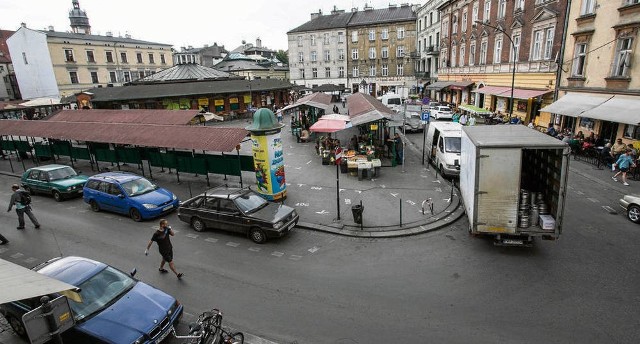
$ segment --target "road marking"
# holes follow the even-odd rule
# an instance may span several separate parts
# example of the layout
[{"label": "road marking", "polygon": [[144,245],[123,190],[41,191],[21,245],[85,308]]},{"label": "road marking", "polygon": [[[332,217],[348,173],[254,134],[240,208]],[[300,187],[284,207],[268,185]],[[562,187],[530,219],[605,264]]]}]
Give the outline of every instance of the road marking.
[{"label": "road marking", "polygon": [[277,257],[281,257],[285,254],[282,252],[275,251],[270,254]]},{"label": "road marking", "polygon": [[296,255],[292,255],[288,258],[291,260],[293,260],[297,261],[301,259],[302,257],[303,256]]},{"label": "road marking", "polygon": [[442,182],[439,180],[436,180],[432,181],[432,182],[440,184]]},{"label": "road marking", "polygon": [[322,187],[318,187],[314,186],[314,187],[309,188],[312,190],[322,190]]},{"label": "road marking", "polygon": [[436,186],[435,191],[438,192],[442,193],[443,192],[442,188],[438,187],[437,188]]},{"label": "road marking", "polygon": [[617,214],[618,212],[616,210],[609,206],[602,206],[602,208],[610,214]]},{"label": "road marking", "polygon": [[199,235],[190,233],[191,234],[186,234],[185,236],[189,238],[196,239],[200,236]]},{"label": "road marking", "polygon": [[0,248],[0,254],[1,254],[9,250],[8,248]]},{"label": "road marking", "polygon": [[310,160],[305,164],[309,165],[312,161],[313,160]]},{"label": "road marking", "polygon": [[389,194],[395,198],[397,198],[397,195],[400,193],[391,193]]},{"label": "road marking", "polygon": [[71,209],[75,209],[78,207],[72,206],[65,208],[71,210]]},{"label": "road marking", "polygon": [[363,192],[360,190],[354,190],[356,193],[360,194]]},{"label": "road marking", "polygon": [[214,238],[206,238],[205,241],[207,242],[214,243],[218,242],[218,239]]},{"label": "road marking", "polygon": [[21,253],[16,253],[10,256],[11,257],[15,259],[21,258],[21,257],[25,255]]},{"label": "road marking", "polygon": [[297,183],[298,187],[302,187],[307,184],[298,184]]},{"label": "road marking", "polygon": [[323,210],[319,212],[315,212],[317,213],[315,214],[324,215],[330,214],[330,212],[327,212],[327,211],[323,209]]},{"label": "road marking", "polygon": [[310,249],[307,250],[311,253],[314,253],[318,251],[319,249],[319,248],[315,246]]},{"label": "road marking", "polygon": [[349,199],[345,199],[344,201],[346,205],[350,205],[351,204],[351,200]]},{"label": "road marking", "polygon": [[81,213],[85,213],[89,211],[87,210],[81,210],[77,212]]},{"label": "road marking", "polygon": [[296,167],[295,169],[297,170],[301,170],[302,167]]},{"label": "road marking", "polygon": [[416,205],[416,203],[410,200],[407,200],[406,202],[411,205],[414,206]]},{"label": "road marking", "polygon": [[261,248],[255,247],[251,247],[247,249],[250,251],[255,252],[260,252],[261,250]]},{"label": "road marking", "polygon": [[309,205],[309,203],[296,203],[296,206],[299,207],[308,207]]},{"label": "road marking", "polygon": [[588,200],[594,203],[598,203],[599,201],[598,199],[594,198],[587,198]]},{"label": "road marking", "polygon": [[340,187],[339,192],[342,192],[346,190],[347,189],[343,189],[341,188]]},{"label": "road marking", "polygon": [[381,183],[380,187],[383,189],[387,188],[386,187],[386,185],[382,185]]},{"label": "road marking", "polygon": [[37,260],[36,258],[32,257],[29,258],[23,261],[26,263],[31,263]]},{"label": "road marking", "polygon": [[576,191],[576,194],[580,195],[584,195],[584,192],[580,191]]},{"label": "road marking", "polygon": [[227,241],[226,246],[235,247],[241,246],[240,245],[240,243],[232,242],[228,242]]}]

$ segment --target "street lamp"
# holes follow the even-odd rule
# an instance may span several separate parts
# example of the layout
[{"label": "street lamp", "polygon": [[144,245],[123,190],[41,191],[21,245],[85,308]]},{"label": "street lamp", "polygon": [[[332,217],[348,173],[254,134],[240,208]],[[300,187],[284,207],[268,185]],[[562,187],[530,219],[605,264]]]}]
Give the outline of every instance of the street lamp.
[{"label": "street lamp", "polygon": [[509,105],[509,122],[511,122],[513,111],[513,100],[514,88],[515,78],[516,64],[517,56],[516,47],[512,39],[509,34],[502,29],[498,27],[476,20],[475,23],[492,28],[504,34],[509,40],[511,44],[513,55],[512,79],[511,84],[511,89]]}]

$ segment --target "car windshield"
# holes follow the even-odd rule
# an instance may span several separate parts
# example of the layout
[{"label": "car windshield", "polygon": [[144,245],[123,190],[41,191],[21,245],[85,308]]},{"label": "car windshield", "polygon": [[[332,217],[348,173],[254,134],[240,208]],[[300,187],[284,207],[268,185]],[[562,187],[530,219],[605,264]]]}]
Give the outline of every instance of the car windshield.
[{"label": "car windshield", "polygon": [[267,201],[259,195],[253,192],[248,192],[235,199],[236,204],[241,211],[245,213],[250,213],[255,211],[267,205]]},{"label": "car windshield", "polygon": [[77,174],[73,168],[69,167],[66,167],[58,169],[49,171],[49,175],[50,181],[57,180],[59,180],[74,177],[72,176],[77,176]]},{"label": "car windshield", "polygon": [[451,112],[451,109],[448,107],[440,107],[438,110],[442,112]]},{"label": "car windshield", "polygon": [[79,285],[81,298],[82,302],[77,302],[69,298],[69,303],[74,315],[76,322],[89,317],[114,303],[136,284],[135,280],[120,271],[108,266],[104,269],[86,281]]},{"label": "car windshield", "polygon": [[461,138],[459,137],[448,137],[450,138],[445,138],[445,148],[446,152],[455,153],[460,153],[461,151]]},{"label": "car windshield", "polygon": [[139,178],[123,183],[121,186],[125,191],[128,196],[131,197],[147,193],[156,190],[157,186],[152,183],[144,178]]},{"label": "car windshield", "polygon": [[392,105],[401,105],[401,99],[399,98],[388,98],[387,100],[387,104]]}]

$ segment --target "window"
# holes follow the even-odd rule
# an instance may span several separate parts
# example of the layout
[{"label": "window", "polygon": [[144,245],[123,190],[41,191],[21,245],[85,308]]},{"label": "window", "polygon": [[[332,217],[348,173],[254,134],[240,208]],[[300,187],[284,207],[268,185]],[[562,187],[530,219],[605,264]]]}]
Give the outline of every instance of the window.
[{"label": "window", "polygon": [[345,58],[345,53],[344,49],[338,49],[338,60],[343,61]]},{"label": "window", "polygon": [[483,39],[482,43],[481,41],[479,63],[480,65],[484,65],[486,64],[487,50],[487,43],[486,39]]},{"label": "window", "polygon": [[464,44],[460,46],[459,61],[459,66],[464,66],[465,62],[465,46]]},{"label": "window", "polygon": [[357,67],[353,67],[352,72],[352,76],[354,77],[358,77],[359,75],[359,68]]},{"label": "window", "polygon": [[124,73],[123,71],[124,82],[129,82],[131,81],[131,77],[130,72],[126,71]]},{"label": "window", "polygon": [[352,60],[357,60],[358,58],[358,49],[352,49]]},{"label": "window", "polygon": [[555,28],[547,28],[546,31],[546,38],[545,42],[544,59],[549,61],[552,57],[554,38],[554,34]]},{"label": "window", "polygon": [[396,75],[399,76],[403,76],[404,74],[404,66],[401,64],[397,64],[397,71]]},{"label": "window", "polygon": [[479,10],[478,7],[478,3],[476,2],[474,2],[472,12],[472,22],[474,26],[475,24],[475,22],[479,20],[478,15]]},{"label": "window", "polygon": [[575,55],[574,59],[573,72],[572,76],[584,76],[584,69],[586,60],[586,56],[587,44],[585,43],[576,44]]},{"label": "window", "polygon": [[312,62],[316,62],[317,60],[317,52],[315,51],[311,51],[310,59]]},{"label": "window", "polygon": [[525,4],[525,0],[516,0],[515,3],[514,9],[517,13],[517,11],[522,11],[524,8]]},{"label": "window", "polygon": [[329,50],[325,50],[324,53],[324,61],[330,61],[331,57],[330,55],[330,51]]},{"label": "window", "polygon": [[506,0],[499,0],[498,9],[498,18],[501,19],[505,17],[506,13]]},{"label": "window", "polygon": [[376,48],[374,47],[370,47],[369,50],[369,59],[375,59],[376,57]]},{"label": "window", "polygon": [[75,72],[69,72],[69,74],[70,80],[72,84],[77,84],[79,83],[78,79],[77,72],[73,71]]},{"label": "window", "polygon": [[376,67],[375,65],[371,65],[369,69],[369,76],[374,77],[376,76]]},{"label": "window", "polygon": [[303,45],[303,37],[301,36],[297,36],[297,45],[298,47],[302,47]]},{"label": "window", "polygon": [[388,28],[383,28],[381,31],[381,39],[384,40],[388,40]]},{"label": "window", "polygon": [[397,27],[397,38],[399,39],[403,39],[405,36],[405,31],[404,27]]},{"label": "window", "polygon": [[510,51],[510,62],[518,62],[519,58],[519,52],[521,40],[521,36],[520,32],[516,32],[518,33],[513,33],[513,37],[512,38],[513,42],[513,46],[511,50]]},{"label": "window", "polygon": [[458,30],[458,19],[457,15],[454,15],[452,21],[452,34],[457,34]]},{"label": "window", "polygon": [[358,42],[358,34],[357,29],[356,31],[352,31],[352,38],[351,38],[353,43]]},{"label": "window", "polygon": [[310,44],[311,46],[315,46],[316,44],[316,36],[312,34],[310,37]]},{"label": "window", "polygon": [[298,52],[298,62],[303,62],[304,60],[304,56],[303,52]]},{"label": "window", "polygon": [[105,52],[106,56],[106,59],[107,63],[112,63],[114,62],[113,55],[111,51],[107,51]]},{"label": "window", "polygon": [[475,64],[475,54],[476,46],[475,42],[473,42],[470,44],[469,55],[469,65],[472,66]]},{"label": "window", "polygon": [[388,47],[382,47],[381,50],[381,57],[384,58],[388,58],[389,56],[389,51]]},{"label": "window", "polygon": [[121,62],[124,63],[128,63],[127,60],[127,56],[126,52],[121,52],[120,54],[121,58]]},{"label": "window", "polygon": [[117,81],[117,79],[116,72],[112,71],[110,72],[109,73],[109,78],[111,83],[116,83]]},{"label": "window", "polygon": [[595,5],[596,0],[582,0],[580,15],[586,15],[594,13]]},{"label": "window", "polygon": [[502,34],[496,36],[494,44],[494,63],[501,63],[502,45],[503,39]]},{"label": "window", "polygon": [[323,38],[323,43],[324,45],[328,45],[330,42],[329,35],[328,33],[324,33]]},{"label": "window", "polygon": [[68,62],[75,62],[73,54],[73,50],[69,49],[65,49],[64,51],[65,55],[65,61]]},{"label": "window", "polygon": [[136,53],[137,64],[138,63],[143,63],[142,54],[143,53]]},{"label": "window", "polygon": [[329,67],[325,67],[325,76],[326,78],[330,78],[331,76],[331,68]]},{"label": "window", "polygon": [[90,73],[93,85],[94,84],[98,84],[99,82],[98,73],[94,71],[90,72]]},{"label": "window", "polygon": [[96,61],[95,62],[94,52],[92,51],[86,51],[87,59],[88,62],[91,63],[95,63]]},{"label": "window", "polygon": [[543,36],[543,32],[542,30],[538,30],[534,32],[532,51],[532,52],[531,56],[532,60],[537,60],[541,59],[542,47]]},{"label": "window", "polygon": [[448,36],[449,30],[449,22],[448,20],[444,20],[442,23],[442,33],[444,37]]},{"label": "window", "polygon": [[312,78],[318,78],[318,69],[314,67],[313,69],[312,67]]},{"label": "window", "polygon": [[299,69],[299,73],[301,77],[301,78],[305,79],[305,70],[303,69]]},{"label": "window", "polygon": [[345,41],[344,33],[342,32],[338,32],[338,43],[344,43]]},{"label": "window", "polygon": [[625,77],[629,77],[629,71],[633,39],[632,37],[626,37],[618,40],[614,62],[613,72],[613,76]]},{"label": "window", "polygon": [[485,22],[489,22],[490,20],[491,2],[492,1],[485,1],[484,10],[484,15],[483,19]]},{"label": "window", "polygon": [[632,139],[636,140],[640,139],[640,127],[638,126],[631,125],[627,124],[624,129],[623,136],[623,137]]},{"label": "window", "polygon": [[465,9],[463,12],[462,17],[461,30],[462,32],[466,32],[468,23],[467,24],[467,20],[468,14],[466,8]]},{"label": "window", "polygon": [[404,46],[403,46],[399,45],[401,46],[397,46],[397,53],[396,57],[399,58],[404,57]]},{"label": "window", "polygon": [[145,75],[144,71],[139,71],[138,74],[138,79],[142,79],[146,76]]},{"label": "window", "polygon": [[456,67],[457,63],[457,46],[455,45],[453,45],[451,49],[451,53],[450,66],[452,67]]},{"label": "window", "polygon": [[154,64],[155,63],[154,58],[154,57],[153,53],[149,53],[148,55],[149,61],[150,64]]},{"label": "window", "polygon": [[164,54],[160,54],[161,62],[161,64],[166,64],[165,56]]},{"label": "window", "polygon": [[636,4],[640,3],[640,0],[625,0],[625,5],[629,5]]},{"label": "window", "polygon": [[382,76],[388,76],[388,65],[386,64],[382,64],[382,72],[381,70]]},{"label": "window", "polygon": [[375,31],[376,30],[372,29],[370,31],[369,29],[368,37],[369,41],[375,41]]},{"label": "window", "polygon": [[344,78],[345,76],[344,67],[342,66],[341,65],[338,69],[338,75],[340,78]]},{"label": "window", "polygon": [[429,15],[429,26],[433,25],[433,12],[430,12]]}]

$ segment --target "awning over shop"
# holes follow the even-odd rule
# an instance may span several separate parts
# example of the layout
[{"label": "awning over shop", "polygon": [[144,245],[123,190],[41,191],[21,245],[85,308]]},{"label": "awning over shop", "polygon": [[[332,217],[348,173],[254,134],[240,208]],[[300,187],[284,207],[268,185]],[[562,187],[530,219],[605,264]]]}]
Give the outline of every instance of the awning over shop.
[{"label": "awning over shop", "polygon": [[425,87],[425,89],[432,90],[441,90],[449,86],[455,82],[447,81],[438,81],[434,83]]},{"label": "awning over shop", "polygon": [[613,97],[601,104],[593,108],[582,113],[579,117],[585,117],[619,123],[635,125],[640,125],[640,97],[636,96],[614,95]]},{"label": "awning over shop", "polygon": [[485,86],[483,87],[478,89],[472,92],[474,92],[489,95],[497,95],[508,90],[510,91],[510,87],[492,86]]},{"label": "awning over shop", "polygon": [[463,90],[474,84],[474,82],[470,81],[463,81],[459,82],[455,82],[450,85],[449,86],[450,89],[455,90]]},{"label": "awning over shop", "polygon": [[[497,86],[485,86],[474,91],[474,92],[489,95],[494,95],[500,97],[511,98],[511,87]],[[552,92],[552,90],[541,90],[527,89],[513,88],[513,99],[525,99],[534,98],[544,94]]]},{"label": "awning over shop", "polygon": [[318,86],[311,89],[312,92],[331,92],[344,91],[346,87],[332,84],[324,84],[319,86]]},{"label": "awning over shop", "polygon": [[472,113],[478,115],[487,115],[492,113],[491,111],[472,105],[466,104],[462,104],[458,106],[458,108]]},{"label": "awning over shop", "polygon": [[283,108],[283,111],[289,110],[300,106],[305,105],[322,109],[327,110],[331,110],[331,95],[326,94],[321,92],[316,92],[303,97],[299,99],[293,104],[287,106]]},{"label": "awning over shop", "polygon": [[48,97],[43,97],[41,98],[37,98],[21,103],[20,105],[27,107],[32,107],[47,106],[56,105],[60,104],[60,98]]},{"label": "awning over shop", "polygon": [[359,92],[348,97],[347,100],[348,110],[352,125],[359,125],[383,119],[390,119],[394,112],[378,100],[370,95]]},{"label": "awning over shop", "polygon": [[582,113],[599,105],[611,98],[611,95],[569,92],[555,102],[541,109],[540,111],[571,116],[576,117],[581,116]]},{"label": "awning over shop", "polygon": [[0,281],[0,290],[3,290],[0,294],[0,304],[60,292],[70,290],[78,289],[74,286],[47,276],[5,260],[0,259],[0,276],[4,276]]}]

